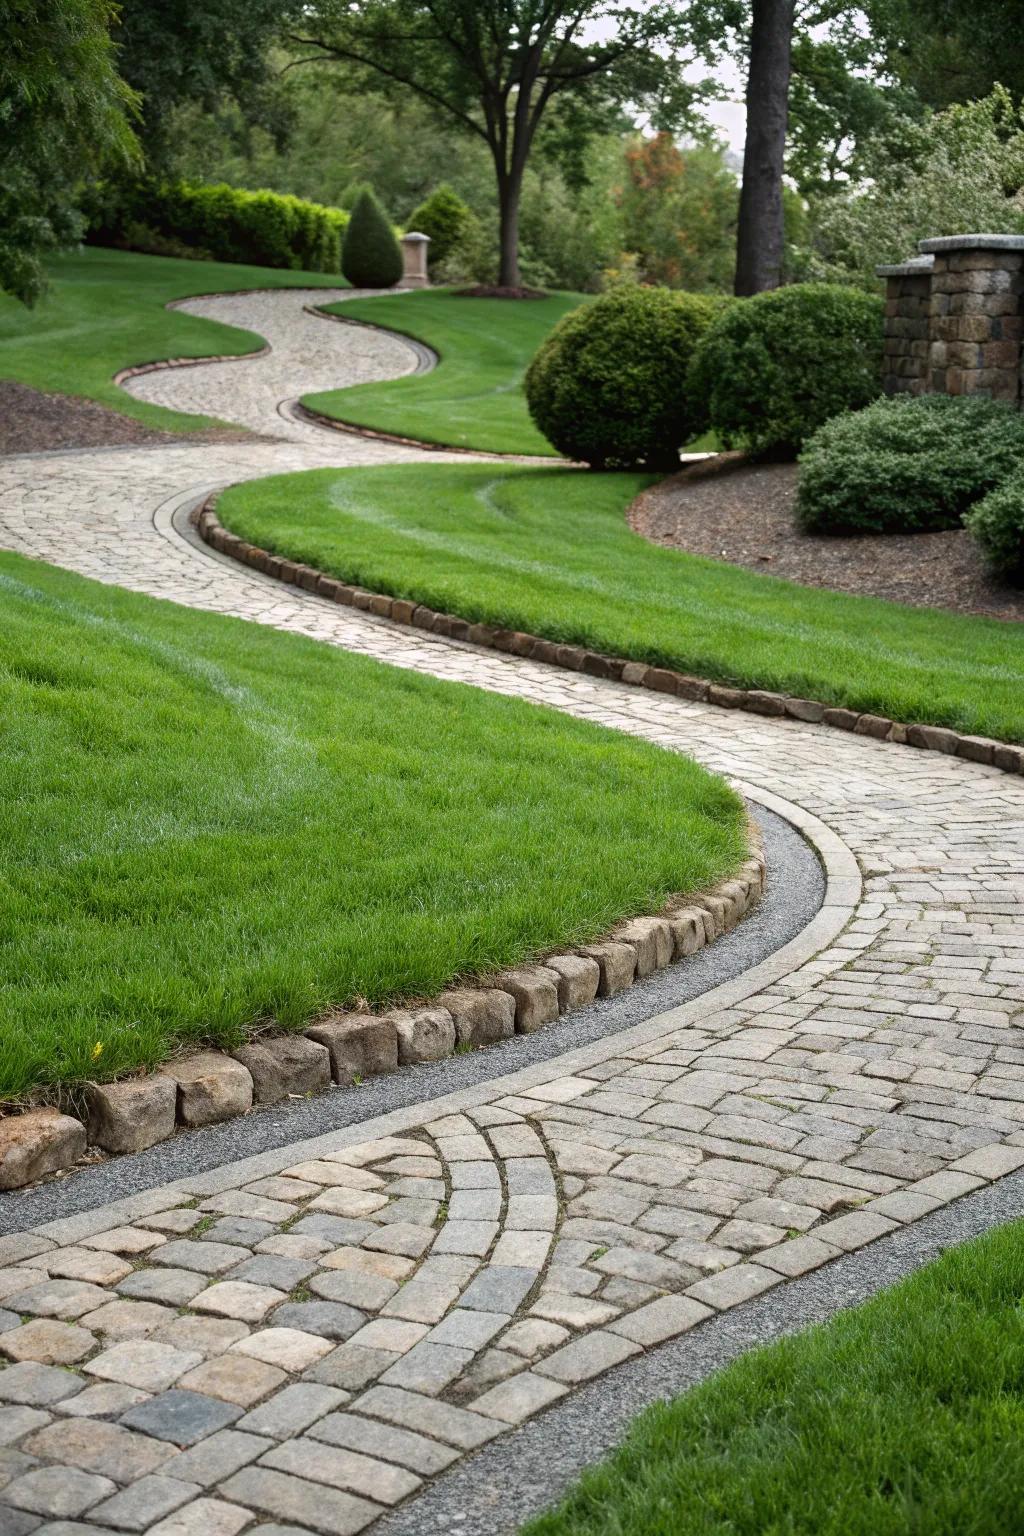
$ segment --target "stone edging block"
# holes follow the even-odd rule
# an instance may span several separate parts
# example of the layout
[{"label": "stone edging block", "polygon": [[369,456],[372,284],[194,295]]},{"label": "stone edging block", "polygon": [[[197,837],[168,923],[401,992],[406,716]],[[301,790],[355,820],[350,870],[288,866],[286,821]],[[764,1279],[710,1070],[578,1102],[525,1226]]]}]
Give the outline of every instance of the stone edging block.
[{"label": "stone edging block", "polygon": [[171,1060],[152,1073],[109,1083],[86,1083],[82,1120],[48,1106],[0,1117],[0,1190],[19,1188],[76,1164],[90,1145],[110,1153],[139,1152],[170,1137],[178,1126],[197,1129],[248,1113],[255,1106],[345,1085],[408,1065],[445,1059],[461,1048],[480,1048],[520,1034],[530,1034],[594,1000],[621,992],[658,969],[689,956],[735,926],[762,899],[767,869],[757,827],[748,823],[753,852],[736,874],[700,896],[674,898],[661,914],[625,920],[603,941],[570,949],[445,991],[431,1002],[381,1013],[334,1011],[298,1034],[261,1034],[229,1053],[208,1049]]},{"label": "stone edging block", "polygon": [[[763,689],[732,687],[645,663],[603,655],[578,646],[557,643],[529,634],[470,621],[386,594],[370,592],[250,544],[224,528],[215,514],[216,492],[193,513],[192,520],[201,538],[217,551],[264,574],[334,602],[449,638],[594,676],[643,687],[683,699],[778,718],[789,718],[839,729],[889,742],[954,755],[1014,774],[1024,774],[1024,747],[932,725],[911,724]],[[711,462],[693,467],[702,476],[721,471]],[[729,468],[734,458],[720,468]]]}]

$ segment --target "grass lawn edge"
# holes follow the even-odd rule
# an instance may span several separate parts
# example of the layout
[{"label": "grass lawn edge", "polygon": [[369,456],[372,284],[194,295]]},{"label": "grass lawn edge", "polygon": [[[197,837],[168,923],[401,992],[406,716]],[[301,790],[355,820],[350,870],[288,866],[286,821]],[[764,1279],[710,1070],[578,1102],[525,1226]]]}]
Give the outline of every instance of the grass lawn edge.
[{"label": "grass lawn edge", "polygon": [[[1012,741],[986,737],[921,720],[900,721],[844,705],[839,699],[813,699],[760,687],[742,687],[716,678],[681,672],[660,662],[605,654],[576,643],[563,643],[538,634],[498,627],[487,622],[430,609],[410,593],[365,590],[327,572],[293,560],[285,553],[255,545],[221,522],[217,511],[223,492],[212,493],[196,511],[193,520],[202,539],[228,556],[283,581],[296,583],[344,605],[367,609],[380,616],[476,644],[686,699],[778,718],[786,717],[896,744],[936,751],[995,767],[1006,773],[1024,774],[1024,746]],[[631,509],[647,492],[642,489],[626,511],[627,523]]]}]

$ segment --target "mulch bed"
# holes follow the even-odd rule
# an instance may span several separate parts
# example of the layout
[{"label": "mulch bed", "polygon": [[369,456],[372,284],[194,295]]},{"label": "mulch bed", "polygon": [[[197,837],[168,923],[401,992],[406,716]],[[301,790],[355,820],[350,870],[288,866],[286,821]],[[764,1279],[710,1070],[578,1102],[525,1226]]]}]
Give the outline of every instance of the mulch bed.
[{"label": "mulch bed", "polygon": [[216,428],[192,434],[173,433],[151,428],[134,419],[88,399],[38,391],[15,382],[0,380],[0,455],[9,455],[107,446],[177,444],[190,441],[234,441],[249,435],[237,429]]},{"label": "mulch bed", "polygon": [[630,522],[635,531],[650,541],[815,587],[1008,620],[1024,620],[1024,591],[999,585],[992,579],[970,535],[962,530],[912,535],[865,535],[841,538],[799,533],[794,518],[797,470],[793,464],[751,463],[738,457],[735,463],[714,473],[699,465],[682,471],[643,495],[631,511]]}]

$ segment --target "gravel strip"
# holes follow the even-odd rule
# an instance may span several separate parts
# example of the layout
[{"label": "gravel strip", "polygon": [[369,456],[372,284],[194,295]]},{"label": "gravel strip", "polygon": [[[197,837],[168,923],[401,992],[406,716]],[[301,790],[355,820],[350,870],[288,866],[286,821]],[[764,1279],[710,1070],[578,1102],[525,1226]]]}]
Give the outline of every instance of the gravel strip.
[{"label": "gravel strip", "polygon": [[182,1133],[139,1154],[83,1168],[34,1189],[0,1195],[0,1232],[14,1231],[96,1207],[131,1194],[353,1124],[495,1078],[613,1034],[696,997],[749,969],[790,941],[821,907],[825,881],[814,851],[790,825],[771,812],[755,807],[755,818],[762,832],[770,872],[766,894],[758,908],[737,928],[697,954],[656,974],[617,997],[598,1001],[536,1034],[516,1036],[498,1046],[405,1070],[306,1100],[257,1109],[250,1115],[201,1130]]},{"label": "gravel strip", "polygon": [[1024,1214],[1024,1174],[1016,1172],[815,1271],[711,1319],[679,1339],[655,1348],[580,1389],[520,1429],[460,1462],[422,1494],[374,1525],[375,1536],[440,1536],[451,1531],[463,1536],[512,1536],[526,1520],[559,1500],[585,1468],[600,1460],[622,1441],[632,1419],[651,1403],[676,1397],[749,1350],[823,1321],[897,1283],[951,1247]]}]

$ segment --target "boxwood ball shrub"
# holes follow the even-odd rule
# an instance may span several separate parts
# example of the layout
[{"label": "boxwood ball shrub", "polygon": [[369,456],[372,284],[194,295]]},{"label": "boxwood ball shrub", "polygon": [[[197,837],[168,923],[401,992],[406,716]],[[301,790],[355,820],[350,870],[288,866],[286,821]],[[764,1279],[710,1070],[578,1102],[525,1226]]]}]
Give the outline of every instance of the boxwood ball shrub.
[{"label": "boxwood ball shrub", "polygon": [[563,317],[539,349],[526,373],[525,388],[530,413],[537,427],[561,453],[597,468],[619,468],[642,464],[655,468],[671,468],[678,463],[679,449],[707,427],[705,400],[688,387],[690,366],[697,343],[728,300],[656,288],[618,288]]},{"label": "boxwood ball shrub", "polygon": [[883,304],[877,297],[835,284],[807,283],[778,289],[738,302],[721,315],[702,340],[693,367],[691,391],[706,400],[711,425],[726,446],[741,445],[754,452],[793,456],[816,429],[840,411],[859,409],[880,394]]},{"label": "boxwood ball shrub", "polygon": [[903,396],[880,399],[857,413],[835,417],[810,439],[800,459],[796,517],[804,530],[838,534],[875,532],[907,533],[955,528],[972,505],[1005,480],[1024,460],[1024,417],[1008,405],[979,397]]},{"label": "boxwood ball shrub", "polygon": [[1024,467],[975,504],[965,517],[966,526],[979,544],[995,574],[1017,585],[1024,585]]},{"label": "boxwood ball shrub", "polygon": [[354,287],[384,288],[396,285],[403,275],[403,259],[400,246],[388,219],[371,189],[365,187],[359,194],[352,209],[342,246],[341,262],[343,274]]}]

